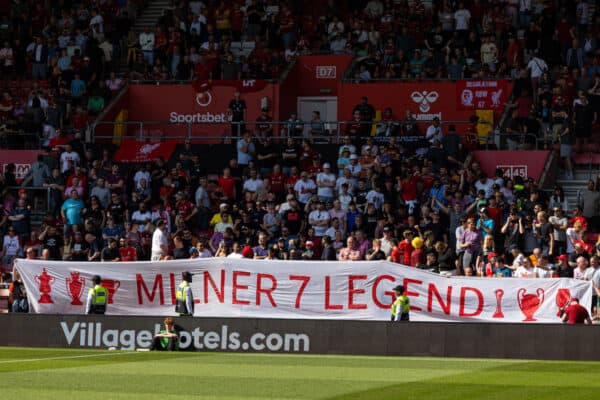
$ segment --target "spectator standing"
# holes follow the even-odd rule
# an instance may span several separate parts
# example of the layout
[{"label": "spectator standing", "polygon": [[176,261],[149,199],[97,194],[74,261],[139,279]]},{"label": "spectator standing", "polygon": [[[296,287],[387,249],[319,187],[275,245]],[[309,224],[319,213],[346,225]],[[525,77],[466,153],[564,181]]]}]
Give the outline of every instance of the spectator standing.
[{"label": "spectator standing", "polygon": [[300,203],[305,204],[308,202],[311,197],[316,191],[317,187],[313,180],[308,178],[308,173],[304,171],[300,174],[301,179],[296,182],[294,186],[294,191],[296,192],[296,196]]},{"label": "spectator standing", "polygon": [[441,142],[443,138],[442,137],[442,130],[439,118],[438,117],[434,117],[433,121],[432,119],[432,124],[427,128],[426,135],[425,135],[427,140],[432,144],[437,140]]},{"label": "spectator standing", "polygon": [[61,215],[65,224],[65,233],[71,232],[71,227],[75,224],[79,225],[83,222],[82,215],[82,211],[84,210],[85,206],[84,202],[81,199],[77,190],[71,190],[70,197],[66,199],[61,208]]},{"label": "spectator standing", "polygon": [[240,167],[244,167],[248,165],[250,161],[254,160],[255,151],[256,153],[255,147],[248,132],[244,132],[243,136],[238,141],[236,146],[237,150],[237,162]]},{"label": "spectator standing", "polygon": [[167,236],[165,230],[165,221],[161,220],[158,220],[154,231],[152,237],[151,257],[151,261],[159,261],[168,255],[168,243]]},{"label": "spectator standing", "polygon": [[527,65],[527,69],[529,70],[531,82],[531,86],[534,99],[534,103],[538,101],[538,85],[541,78],[544,73],[548,70],[548,66],[546,62],[535,52],[531,59]]},{"label": "spectator standing", "polygon": [[231,131],[233,137],[241,137],[245,134],[246,130],[246,125],[240,122],[246,121],[246,116],[247,108],[246,104],[244,100],[240,98],[240,93],[238,89],[234,94],[234,99],[231,100],[228,107],[228,111],[231,115]]},{"label": "spectator standing", "polygon": [[600,192],[596,189],[594,180],[589,180],[586,189],[581,192],[581,200],[582,214],[586,219],[588,223],[588,229],[595,230],[600,226],[598,219],[598,215],[600,214]]},{"label": "spectator standing", "polygon": [[146,64],[151,66],[154,65],[154,58],[155,36],[150,26],[146,26],[144,31],[139,35],[139,43],[142,51],[144,62],[145,60]]}]

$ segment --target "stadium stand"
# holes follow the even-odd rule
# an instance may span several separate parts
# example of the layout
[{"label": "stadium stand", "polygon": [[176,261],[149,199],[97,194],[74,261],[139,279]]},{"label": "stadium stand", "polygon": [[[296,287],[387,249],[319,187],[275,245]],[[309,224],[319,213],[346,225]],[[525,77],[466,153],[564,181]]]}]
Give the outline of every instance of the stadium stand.
[{"label": "stadium stand", "polygon": [[[27,177],[27,187],[47,188],[48,197],[18,187],[14,166],[6,165],[3,173],[2,265],[8,271],[15,257],[27,256],[78,261],[109,260],[108,242],[118,240],[120,261],[150,260],[155,221],[166,220],[170,248],[160,259],[200,257],[244,257],[262,259],[390,260],[441,273],[487,276],[572,277],[591,280],[600,288],[600,270],[588,266],[588,260],[599,256],[600,202],[598,166],[598,115],[600,108],[600,66],[598,1],[438,2],[376,0],[347,2],[227,2],[173,1],[154,25],[134,29],[134,17],[142,13],[143,1],[80,2],[71,8],[61,8],[53,2],[21,2],[3,6],[0,27],[3,98],[0,102],[2,147],[44,148]],[[376,82],[480,79],[511,79],[515,88],[499,127],[510,150],[548,149],[561,161],[559,187],[550,194],[527,176],[487,175],[472,155],[479,143],[439,128],[435,121],[376,119],[368,103],[355,107],[356,123],[345,124],[342,144],[319,144],[302,134],[283,139],[278,137],[310,125],[312,132],[325,131],[320,120],[273,122],[267,113],[258,121],[248,121],[249,132],[225,145],[226,161],[208,162],[193,141],[178,146],[171,159],[119,166],[110,147],[87,142],[89,126],[130,80],[157,83],[252,79],[280,81],[299,55],[324,54],[352,55],[353,62],[344,75],[345,82],[368,85]],[[409,146],[396,139],[410,134],[422,139]],[[40,227],[31,224],[32,213],[44,210]]]}]

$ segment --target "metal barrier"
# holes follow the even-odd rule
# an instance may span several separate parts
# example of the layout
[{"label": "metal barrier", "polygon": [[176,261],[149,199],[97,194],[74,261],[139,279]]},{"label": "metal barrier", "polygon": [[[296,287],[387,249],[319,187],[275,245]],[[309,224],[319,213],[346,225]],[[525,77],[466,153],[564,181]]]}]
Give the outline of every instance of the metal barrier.
[{"label": "metal barrier", "polygon": [[[406,137],[412,137],[414,142],[419,139],[425,139],[425,130],[434,120],[353,121],[244,121],[240,122],[228,121],[202,121],[192,120],[181,122],[159,121],[145,121],[96,121],[93,126],[93,140],[112,140],[114,135],[102,135],[96,134],[96,128],[102,126],[125,127],[129,136],[141,140],[160,140],[168,138],[181,140],[228,141],[240,139],[245,128],[253,128],[254,136],[261,137],[261,132],[271,128],[273,137],[285,138],[290,137],[297,139],[311,139],[324,142],[339,143],[342,137],[349,136],[386,140],[391,135],[402,141],[408,141]],[[466,120],[443,121],[444,126],[453,125],[457,126],[472,125],[473,122]],[[486,140],[486,149],[497,143],[497,132],[492,130]],[[420,126],[418,135],[411,133],[407,135],[402,133],[407,127],[416,125]],[[378,134],[378,129],[383,129],[386,125],[394,128],[392,134]],[[165,135],[166,130],[183,130],[186,134],[171,134]],[[350,127],[360,125],[361,132],[357,134],[352,134]],[[295,126],[302,126],[302,134],[296,134]],[[205,127],[208,132],[196,133],[194,131]],[[479,124],[491,124],[486,121],[480,119]],[[214,134],[215,131],[222,134]]]},{"label": "metal barrier", "polygon": [[38,208],[34,197],[34,203],[30,213],[30,222],[35,225],[41,223],[41,220],[50,209],[51,199],[53,189],[49,187],[20,186],[10,186],[6,188],[16,191],[23,189],[27,191],[41,192],[45,191],[45,207],[42,209]]}]

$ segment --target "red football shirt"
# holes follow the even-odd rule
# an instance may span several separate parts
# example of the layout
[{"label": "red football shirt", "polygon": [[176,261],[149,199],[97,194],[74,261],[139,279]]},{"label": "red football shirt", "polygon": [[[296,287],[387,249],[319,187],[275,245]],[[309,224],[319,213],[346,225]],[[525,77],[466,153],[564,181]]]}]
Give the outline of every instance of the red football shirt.
[{"label": "red football shirt", "polygon": [[135,248],[133,247],[123,247],[119,249],[119,251],[120,257],[123,262],[135,261],[137,257],[137,252]]},{"label": "red football shirt", "polygon": [[235,199],[234,193],[235,183],[235,179],[232,177],[223,177],[223,176],[218,178],[218,186],[220,187],[227,199]]},{"label": "red football shirt", "polygon": [[586,319],[589,318],[589,314],[586,308],[585,308],[579,304],[575,303],[570,305],[565,311],[565,313],[568,317],[568,324],[581,324],[585,323]]}]

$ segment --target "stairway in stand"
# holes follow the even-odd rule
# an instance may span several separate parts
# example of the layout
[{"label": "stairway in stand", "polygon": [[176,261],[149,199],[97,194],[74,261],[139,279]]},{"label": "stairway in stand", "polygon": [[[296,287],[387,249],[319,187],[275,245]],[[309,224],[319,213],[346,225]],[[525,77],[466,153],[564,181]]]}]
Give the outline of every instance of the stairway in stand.
[{"label": "stairway in stand", "polygon": [[568,203],[570,209],[579,203],[579,192],[586,189],[588,181],[591,179],[595,181],[598,174],[600,172],[597,167],[592,166],[591,171],[589,166],[580,165],[574,165],[573,179],[566,179],[562,173],[559,179],[557,179],[556,184],[563,187]]},{"label": "stairway in stand", "polygon": [[[151,0],[136,19],[132,28],[138,38],[140,33],[144,31],[145,27],[150,26],[154,31],[154,29],[160,17],[164,14],[164,10],[170,9],[170,0]],[[120,75],[125,73],[129,70],[126,61],[127,51],[124,51],[120,60],[117,71]]]},{"label": "stairway in stand", "polygon": [[170,0],[151,0],[148,4],[142,13],[136,20],[133,28],[138,36],[144,29],[147,26],[154,28],[160,17],[164,14],[164,10],[170,9]]}]

